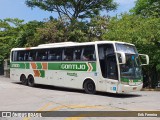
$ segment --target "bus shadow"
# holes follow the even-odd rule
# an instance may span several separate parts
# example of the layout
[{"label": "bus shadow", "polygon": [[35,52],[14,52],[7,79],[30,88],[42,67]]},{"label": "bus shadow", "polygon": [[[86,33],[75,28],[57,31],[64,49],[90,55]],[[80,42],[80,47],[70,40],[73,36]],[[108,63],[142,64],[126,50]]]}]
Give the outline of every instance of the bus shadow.
[{"label": "bus shadow", "polygon": [[97,92],[97,95],[110,97],[119,98],[130,98],[137,97],[141,97],[143,95],[129,93],[121,94],[113,93],[101,92]]},{"label": "bus shadow", "polygon": [[[33,88],[43,89],[47,90],[62,91],[70,92],[77,93],[88,94],[83,90],[69,88],[61,87],[54,86],[48,85],[35,84],[37,85]],[[97,92],[94,94],[92,95],[101,96],[111,97],[118,98],[129,98],[136,97],[140,97],[143,95],[135,94],[136,93],[133,94],[129,93],[131,94],[127,93],[129,94],[119,94],[113,93],[101,92]],[[25,86],[20,83],[15,83],[23,86]]]}]

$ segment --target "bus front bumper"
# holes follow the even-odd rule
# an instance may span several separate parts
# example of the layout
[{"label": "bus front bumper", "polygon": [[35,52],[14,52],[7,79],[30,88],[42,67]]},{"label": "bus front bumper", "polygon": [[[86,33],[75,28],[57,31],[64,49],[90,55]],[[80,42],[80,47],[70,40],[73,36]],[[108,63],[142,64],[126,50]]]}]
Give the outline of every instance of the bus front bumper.
[{"label": "bus front bumper", "polygon": [[143,85],[143,82],[142,84],[133,86],[129,85],[119,84],[118,87],[117,93],[127,93],[136,91],[140,91],[142,89]]}]

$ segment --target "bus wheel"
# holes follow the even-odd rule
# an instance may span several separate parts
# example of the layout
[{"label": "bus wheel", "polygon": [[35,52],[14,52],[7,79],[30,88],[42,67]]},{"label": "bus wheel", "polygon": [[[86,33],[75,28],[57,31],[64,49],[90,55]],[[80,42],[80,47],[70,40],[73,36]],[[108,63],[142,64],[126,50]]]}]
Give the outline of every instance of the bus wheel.
[{"label": "bus wheel", "polygon": [[28,84],[30,87],[34,87],[35,86],[34,79],[32,75],[29,75],[28,78]]},{"label": "bus wheel", "polygon": [[28,82],[25,75],[21,75],[20,80],[21,81],[23,85],[27,85]]},{"label": "bus wheel", "polygon": [[95,87],[95,85],[93,81],[91,80],[87,80],[84,84],[84,89],[86,93],[90,94],[94,94],[96,92]]}]

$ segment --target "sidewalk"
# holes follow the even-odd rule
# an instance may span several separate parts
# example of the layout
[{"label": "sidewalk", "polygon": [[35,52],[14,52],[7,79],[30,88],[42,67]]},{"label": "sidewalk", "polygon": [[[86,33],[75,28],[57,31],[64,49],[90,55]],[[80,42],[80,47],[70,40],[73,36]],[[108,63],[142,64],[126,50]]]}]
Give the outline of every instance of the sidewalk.
[{"label": "sidewalk", "polygon": [[160,88],[154,88],[156,89],[148,88],[142,88],[141,92],[142,91],[160,91]]},{"label": "sidewalk", "polygon": [[9,80],[11,78],[7,77],[3,76],[5,75],[0,75],[0,81],[1,79],[5,80]]}]

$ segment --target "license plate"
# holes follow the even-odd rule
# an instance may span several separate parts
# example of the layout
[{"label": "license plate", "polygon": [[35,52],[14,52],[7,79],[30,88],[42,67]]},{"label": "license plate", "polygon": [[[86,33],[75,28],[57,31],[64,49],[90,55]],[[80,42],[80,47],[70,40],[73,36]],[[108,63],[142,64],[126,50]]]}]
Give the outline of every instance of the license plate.
[{"label": "license plate", "polygon": [[129,85],[134,86],[132,85],[136,85],[135,81],[134,83],[133,80],[129,80]]}]

